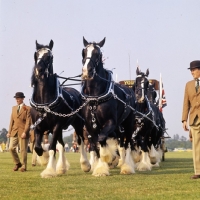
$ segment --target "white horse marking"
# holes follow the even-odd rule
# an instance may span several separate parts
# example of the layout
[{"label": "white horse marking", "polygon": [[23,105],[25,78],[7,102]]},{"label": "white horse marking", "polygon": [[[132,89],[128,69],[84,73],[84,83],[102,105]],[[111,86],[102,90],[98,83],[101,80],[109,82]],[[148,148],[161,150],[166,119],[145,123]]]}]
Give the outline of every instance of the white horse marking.
[{"label": "white horse marking", "polygon": [[[83,77],[87,77],[88,76],[88,72],[87,68],[88,64],[90,61],[90,59],[86,59],[86,62],[84,64],[83,69],[82,67]],[[92,44],[88,46],[87,49],[87,53],[86,58],[91,58],[92,56],[92,52],[94,49],[94,45]]]},{"label": "white horse marking", "polygon": [[50,52],[50,55],[52,55],[51,50],[47,48],[44,48],[40,49],[37,51],[38,55],[37,64],[38,64],[40,60],[41,60],[44,55],[45,54],[49,52]]}]

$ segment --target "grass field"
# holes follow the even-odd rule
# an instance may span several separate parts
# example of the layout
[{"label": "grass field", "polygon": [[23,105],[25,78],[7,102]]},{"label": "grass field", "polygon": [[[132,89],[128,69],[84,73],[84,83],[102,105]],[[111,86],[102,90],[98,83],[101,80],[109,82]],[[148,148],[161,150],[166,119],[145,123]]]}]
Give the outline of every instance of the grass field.
[{"label": "grass field", "polygon": [[28,154],[28,171],[24,173],[20,172],[12,172],[13,165],[10,153],[6,153],[0,153],[0,159],[1,163],[0,168],[0,200],[22,200],[20,199],[29,200],[40,199],[45,200],[70,199],[68,200],[81,199],[87,199],[91,200],[99,199],[108,200],[113,199],[117,200],[136,199],[147,199],[162,200],[167,199],[171,200],[176,199],[188,200],[193,199],[200,199],[200,179],[195,180],[191,180],[190,177],[193,173],[192,154],[191,152],[166,152],[166,160],[162,162],[159,168],[153,168],[152,171],[146,172],[137,172],[132,175],[119,175],[120,170],[117,168],[111,170],[111,176],[105,177],[95,177],[91,175],[91,172],[85,173],[81,171],[79,163],[79,153],[66,153],[67,158],[70,163],[70,170],[64,175],[55,178],[45,179],[40,178],[40,174],[44,168],[41,166],[31,167],[31,153]]}]

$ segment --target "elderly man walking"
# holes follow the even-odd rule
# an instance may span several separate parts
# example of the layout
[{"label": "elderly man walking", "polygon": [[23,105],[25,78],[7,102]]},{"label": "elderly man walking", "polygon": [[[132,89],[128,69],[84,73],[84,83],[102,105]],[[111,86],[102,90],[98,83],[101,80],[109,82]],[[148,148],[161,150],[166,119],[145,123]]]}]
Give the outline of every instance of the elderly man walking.
[{"label": "elderly man walking", "polygon": [[[21,172],[25,172],[27,169],[27,151],[29,138],[29,134],[31,122],[30,111],[30,107],[25,105],[23,101],[25,97],[23,93],[21,92],[17,92],[14,97],[16,99],[17,105],[13,106],[11,115],[9,128],[7,136],[8,137],[10,138],[9,150],[12,156],[15,165],[13,169],[14,171],[18,171],[19,168],[21,168]],[[21,157],[21,163],[18,154],[16,150],[18,146],[19,145]]]},{"label": "elderly man walking", "polygon": [[[194,79],[186,83],[185,90],[183,106],[182,118],[183,128],[185,131],[189,131],[187,124],[189,120],[189,124],[190,128],[189,136],[192,141],[193,151],[194,176],[191,176],[191,179],[196,179],[200,178],[200,90],[199,86],[200,76],[200,60],[196,60],[190,63],[190,68],[189,68]],[[189,119],[188,121],[188,117],[189,115]]]}]

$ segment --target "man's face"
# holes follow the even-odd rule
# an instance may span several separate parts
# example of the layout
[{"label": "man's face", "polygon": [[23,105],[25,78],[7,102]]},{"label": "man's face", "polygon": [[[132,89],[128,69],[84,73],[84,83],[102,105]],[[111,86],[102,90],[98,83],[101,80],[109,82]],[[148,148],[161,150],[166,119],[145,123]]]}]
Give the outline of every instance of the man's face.
[{"label": "man's face", "polygon": [[195,68],[190,70],[192,75],[194,79],[196,79],[200,77],[200,68]]},{"label": "man's face", "polygon": [[17,105],[19,105],[23,103],[24,98],[15,98],[17,103]]}]

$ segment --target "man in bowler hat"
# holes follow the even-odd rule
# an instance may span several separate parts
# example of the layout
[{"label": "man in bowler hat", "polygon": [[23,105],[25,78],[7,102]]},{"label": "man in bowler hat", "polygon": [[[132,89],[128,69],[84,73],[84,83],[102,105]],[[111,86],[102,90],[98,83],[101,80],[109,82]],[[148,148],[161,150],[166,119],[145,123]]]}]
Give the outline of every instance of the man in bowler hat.
[{"label": "man in bowler hat", "polygon": [[[192,75],[194,79],[186,83],[184,97],[183,105],[182,118],[183,129],[186,131],[189,131],[189,137],[193,144],[193,155],[194,175],[190,177],[192,178],[190,179],[196,179],[200,178],[200,90],[199,86],[200,80],[200,60],[195,60],[190,63],[190,67],[188,68],[191,72]],[[189,130],[188,125],[189,123],[190,128],[190,132]]]},{"label": "man in bowler hat", "polygon": [[[29,138],[29,134],[31,122],[30,111],[30,107],[25,105],[23,101],[25,97],[23,93],[21,92],[17,92],[14,97],[16,99],[17,105],[13,106],[11,115],[9,128],[7,136],[8,137],[10,138],[9,150],[12,156],[15,165],[13,169],[14,171],[18,171],[19,168],[21,168],[20,171],[24,173],[27,169],[27,151]],[[16,149],[19,144],[19,148],[20,146],[21,162],[17,153]]]}]

